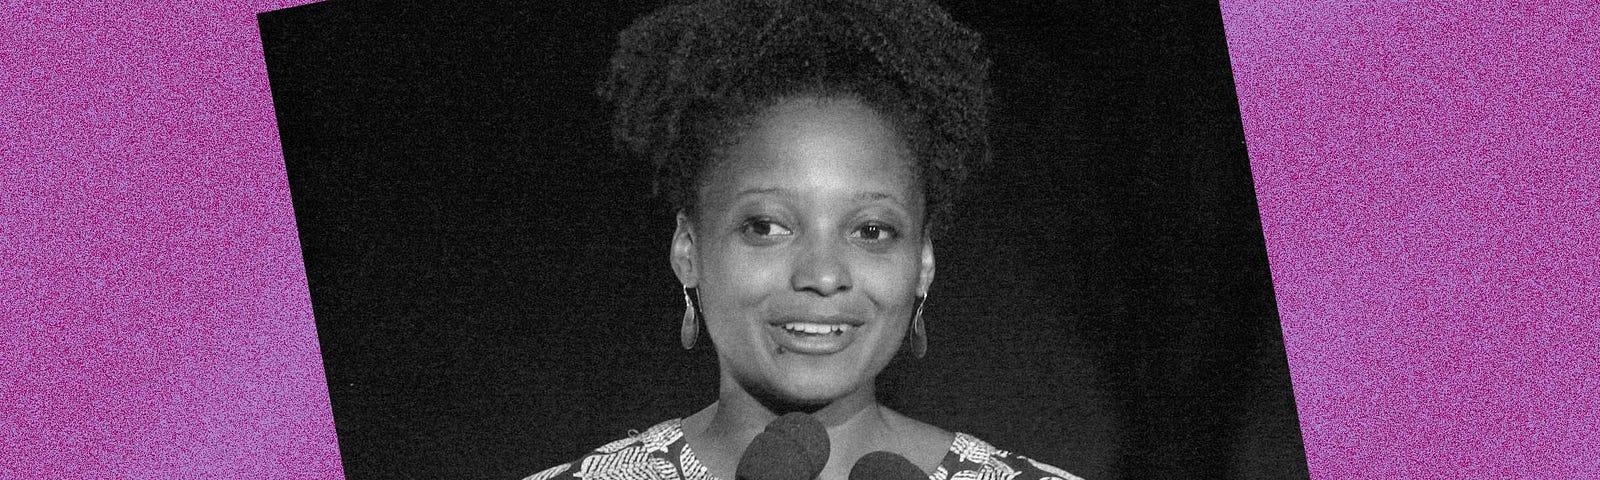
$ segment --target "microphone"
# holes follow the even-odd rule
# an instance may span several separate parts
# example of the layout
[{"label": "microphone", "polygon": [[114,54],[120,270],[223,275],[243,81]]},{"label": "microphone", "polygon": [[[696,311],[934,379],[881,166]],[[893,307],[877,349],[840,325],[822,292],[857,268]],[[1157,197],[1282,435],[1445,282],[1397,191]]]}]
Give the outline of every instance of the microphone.
[{"label": "microphone", "polygon": [[736,469],[736,479],[741,480],[814,480],[825,466],[829,457],[830,441],[822,424],[806,413],[793,412],[784,415],[770,423],[746,448],[740,459]]},{"label": "microphone", "polygon": [[903,456],[885,451],[874,451],[863,456],[854,465],[848,475],[848,480],[927,480],[929,476]]}]

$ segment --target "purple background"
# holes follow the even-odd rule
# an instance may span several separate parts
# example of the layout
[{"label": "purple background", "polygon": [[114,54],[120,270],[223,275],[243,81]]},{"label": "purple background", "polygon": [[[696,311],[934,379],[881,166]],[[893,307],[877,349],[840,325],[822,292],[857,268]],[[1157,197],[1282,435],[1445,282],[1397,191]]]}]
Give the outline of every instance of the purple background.
[{"label": "purple background", "polygon": [[[1600,478],[1600,343],[1600,157],[1600,12],[1582,2],[1516,8],[1277,0],[1222,3],[1312,477],[1501,478]],[[0,478],[67,476],[338,478],[342,476],[254,14],[306,2],[221,2],[197,9],[153,3],[90,11],[66,2],[12,3],[0,19],[0,348]]]}]

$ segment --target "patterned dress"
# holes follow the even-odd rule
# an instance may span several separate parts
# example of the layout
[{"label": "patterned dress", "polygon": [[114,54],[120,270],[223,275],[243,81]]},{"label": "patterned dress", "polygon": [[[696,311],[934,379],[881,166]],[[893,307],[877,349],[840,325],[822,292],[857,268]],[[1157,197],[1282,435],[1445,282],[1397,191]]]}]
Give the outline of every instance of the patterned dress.
[{"label": "patterned dress", "polygon": [[[528,477],[523,480],[719,480],[710,475],[688,446],[681,429],[681,419],[673,419],[657,425],[642,433],[609,443],[575,461],[553,467]],[[987,443],[964,433],[956,433],[954,442],[936,470],[929,475],[929,480],[1084,480],[1058,468],[995,448]]]}]

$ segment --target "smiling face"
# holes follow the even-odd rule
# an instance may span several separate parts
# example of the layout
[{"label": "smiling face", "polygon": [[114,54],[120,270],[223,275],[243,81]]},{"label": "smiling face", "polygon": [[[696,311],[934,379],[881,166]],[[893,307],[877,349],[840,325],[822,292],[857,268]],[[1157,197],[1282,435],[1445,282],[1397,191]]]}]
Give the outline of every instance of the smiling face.
[{"label": "smiling face", "polygon": [[897,132],[878,113],[854,100],[805,97],[783,101],[763,112],[702,176],[696,218],[681,217],[673,248],[673,265],[684,285],[697,287],[701,312],[718,353],[724,383],[731,381],[754,395],[803,404],[825,404],[851,395],[871,395],[872,381],[898,350],[914,311],[916,296],[924,294],[933,277],[933,252],[923,228],[924,197],[913,171],[914,164]]}]

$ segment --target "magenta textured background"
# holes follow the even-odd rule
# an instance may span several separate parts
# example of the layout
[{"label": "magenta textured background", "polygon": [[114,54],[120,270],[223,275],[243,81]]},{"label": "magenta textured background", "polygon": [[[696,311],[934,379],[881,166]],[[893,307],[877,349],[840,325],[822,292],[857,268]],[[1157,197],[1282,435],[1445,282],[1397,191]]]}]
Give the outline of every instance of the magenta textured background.
[{"label": "magenta textured background", "polygon": [[1221,2],[1311,474],[1316,478],[1600,478],[1600,248],[1600,18],[1600,8],[1591,1],[1509,7],[1502,2],[1370,2],[1278,0]]},{"label": "magenta textured background", "polygon": [[220,2],[202,6],[147,2],[92,9],[81,2],[10,2],[0,9],[0,225],[0,478],[342,478],[342,473],[254,13],[289,6],[291,2]]},{"label": "magenta textured background", "polygon": [[[1410,2],[1235,0],[1222,3],[1310,464],[1314,478],[1600,478],[1600,246],[1600,106],[1600,10],[1581,1],[1539,6],[1414,5]],[[342,478],[254,14],[305,2],[235,2],[188,8],[152,2],[94,11],[70,2],[8,2],[0,19],[0,354],[0,477]]]}]

